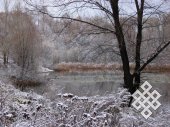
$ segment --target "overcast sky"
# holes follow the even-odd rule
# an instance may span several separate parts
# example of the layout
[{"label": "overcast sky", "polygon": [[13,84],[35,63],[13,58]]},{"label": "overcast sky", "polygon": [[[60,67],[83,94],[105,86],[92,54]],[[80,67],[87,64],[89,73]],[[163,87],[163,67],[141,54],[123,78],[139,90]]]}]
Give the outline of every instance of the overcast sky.
[{"label": "overcast sky", "polygon": [[[130,4],[134,2],[134,0],[120,0],[120,5],[122,9],[122,13],[123,11],[131,13],[135,11],[135,7],[134,4]],[[166,0],[168,2],[160,7],[162,8],[160,9],[165,10],[170,10],[170,0]],[[164,0],[146,0],[152,5],[158,5]],[[98,13],[93,11],[95,10],[90,10],[86,11],[86,14],[89,15],[97,14]],[[2,2],[5,0],[0,0],[0,11],[3,11],[3,7],[4,3]],[[21,1],[22,3],[22,0],[13,0],[9,0],[10,2],[11,7],[14,5],[15,1],[18,1],[16,2]],[[50,0],[45,0],[43,1],[47,2]],[[31,0],[34,1],[39,1],[37,0]]]}]

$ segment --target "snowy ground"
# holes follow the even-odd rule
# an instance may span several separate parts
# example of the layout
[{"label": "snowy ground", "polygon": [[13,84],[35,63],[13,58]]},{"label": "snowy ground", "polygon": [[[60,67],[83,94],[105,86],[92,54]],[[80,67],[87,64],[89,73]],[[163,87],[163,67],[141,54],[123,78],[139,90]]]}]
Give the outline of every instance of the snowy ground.
[{"label": "snowy ground", "polygon": [[151,117],[147,120],[144,119],[140,113],[138,113],[135,109],[127,107],[127,98],[131,95],[124,89],[120,89],[115,95],[111,95],[100,97],[78,97],[71,94],[64,94],[60,95],[53,101],[32,92],[26,93],[27,92],[22,92],[10,85],[10,81],[8,84],[1,81],[0,84],[0,127],[170,127],[170,110],[167,108],[163,108],[155,117]]}]

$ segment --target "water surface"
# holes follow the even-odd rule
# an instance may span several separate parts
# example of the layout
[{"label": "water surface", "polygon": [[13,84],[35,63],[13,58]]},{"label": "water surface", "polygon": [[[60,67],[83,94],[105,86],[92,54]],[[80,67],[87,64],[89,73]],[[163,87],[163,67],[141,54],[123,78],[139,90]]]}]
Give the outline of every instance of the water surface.
[{"label": "water surface", "polygon": [[[120,72],[110,72],[107,71],[103,72],[72,72],[58,73],[54,72],[44,75],[44,79],[48,81],[45,85],[33,89],[37,92],[41,94],[44,94],[51,99],[55,99],[56,95],[60,93],[71,93],[78,96],[102,96],[113,93],[117,91],[119,87],[121,87],[123,83],[123,74]],[[162,96],[159,100],[163,103],[170,103],[170,73],[143,73],[141,77],[142,82],[148,81],[153,87],[153,90],[157,90]]]}]

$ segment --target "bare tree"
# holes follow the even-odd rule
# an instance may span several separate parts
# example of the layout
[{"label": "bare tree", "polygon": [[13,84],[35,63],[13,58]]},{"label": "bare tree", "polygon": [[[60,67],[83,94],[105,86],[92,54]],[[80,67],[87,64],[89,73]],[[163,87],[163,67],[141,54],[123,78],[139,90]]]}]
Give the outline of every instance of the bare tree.
[{"label": "bare tree", "polygon": [[36,70],[36,65],[38,60],[38,56],[40,49],[38,51],[39,45],[40,47],[38,32],[35,25],[32,20],[32,17],[30,16],[26,13],[21,11],[20,5],[17,5],[16,9],[12,12],[11,25],[12,26],[10,30],[12,31],[13,49],[13,56],[12,56],[14,60],[21,68],[21,76],[23,77],[28,72],[32,70]]},{"label": "bare tree", "polygon": [[2,32],[3,30],[3,35],[1,37],[1,45],[3,57],[4,62],[5,66],[8,62],[9,52],[10,42],[10,38],[9,23],[9,7],[10,3],[9,0],[3,0],[4,4],[4,12],[1,16],[2,25],[3,29]]},{"label": "bare tree", "polygon": [[[101,33],[108,33],[113,35],[117,39],[118,47],[120,55],[122,61],[124,76],[124,87],[129,89],[130,93],[134,93],[139,86],[141,81],[140,82],[141,73],[145,68],[149,64],[170,44],[170,41],[161,41],[160,45],[158,45],[155,51],[148,56],[147,60],[143,61],[144,59],[141,58],[141,46],[143,42],[143,32],[146,26],[146,22],[151,18],[152,18],[159,13],[165,13],[160,9],[165,1],[157,5],[152,6],[151,1],[147,0],[133,0],[124,2],[120,0],[102,0],[104,1],[94,0],[54,0],[50,3],[47,2],[46,5],[43,5],[31,2],[31,0],[25,0],[26,3],[35,9],[42,13],[47,15],[52,18],[59,19],[63,19],[72,21],[77,22],[91,26],[96,31],[100,34]],[[75,13],[85,15],[89,10],[89,9],[95,13],[100,12],[100,17],[105,16],[105,19],[110,22],[110,26],[100,25],[85,18],[76,18],[74,15],[71,17],[60,15],[66,12]],[[129,42],[127,35],[128,32],[125,30],[133,27],[134,33],[134,37],[135,37],[134,41],[135,49],[134,47],[135,52],[133,56],[130,56],[128,53],[127,46]],[[130,5],[132,8],[136,8],[135,11],[126,13],[125,9],[120,7],[124,6],[122,5],[126,6],[126,4]],[[130,67],[130,62],[129,57],[134,57],[135,68],[132,73]],[[57,14],[51,13],[42,9],[45,6],[46,6],[49,11],[55,9],[59,12]],[[131,25],[126,28],[125,25],[131,21]],[[84,13],[83,9],[86,10]]]}]

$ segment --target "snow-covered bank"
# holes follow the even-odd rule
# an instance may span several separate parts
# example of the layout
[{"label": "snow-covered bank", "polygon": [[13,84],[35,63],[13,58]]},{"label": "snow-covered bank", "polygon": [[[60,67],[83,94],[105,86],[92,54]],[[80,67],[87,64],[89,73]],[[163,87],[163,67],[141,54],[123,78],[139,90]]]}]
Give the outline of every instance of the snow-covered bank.
[{"label": "snow-covered bank", "polygon": [[63,94],[59,95],[54,101],[51,101],[42,96],[39,95],[32,92],[28,93],[19,91],[9,84],[4,84],[2,81],[0,84],[0,127],[170,127],[170,111],[165,109],[158,113],[155,118],[151,117],[147,120],[142,117],[140,113],[136,112],[133,108],[127,108],[127,98],[131,95],[124,89],[120,89],[115,95],[111,95],[100,97],[78,97],[71,94]]},{"label": "snow-covered bank", "polygon": [[39,66],[37,70],[39,72],[46,73],[53,72],[53,70],[46,68],[42,66]]}]

